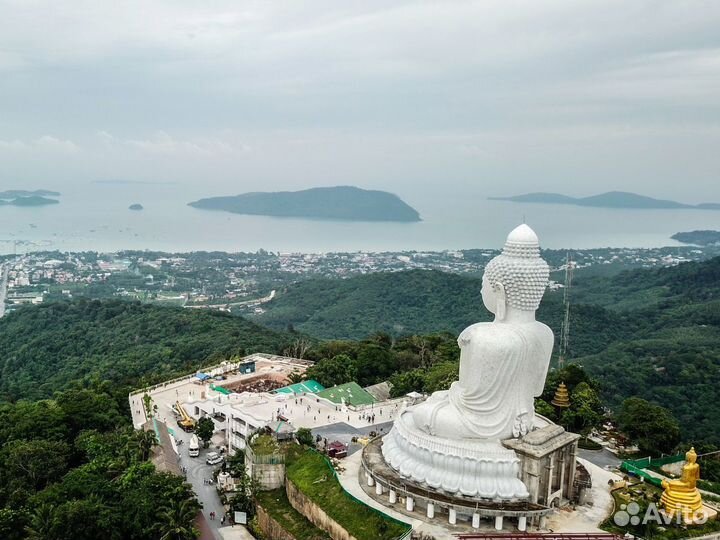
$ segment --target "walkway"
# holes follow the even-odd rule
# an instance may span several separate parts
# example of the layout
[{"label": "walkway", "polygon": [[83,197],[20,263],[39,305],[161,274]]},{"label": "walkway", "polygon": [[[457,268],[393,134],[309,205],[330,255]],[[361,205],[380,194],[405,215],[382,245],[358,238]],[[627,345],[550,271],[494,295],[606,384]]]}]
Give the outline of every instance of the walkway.
[{"label": "walkway", "polygon": [[358,499],[362,501],[369,506],[383,512],[392,517],[406,523],[410,523],[414,531],[423,533],[439,540],[456,540],[455,534],[445,529],[431,524],[419,519],[412,519],[405,515],[381,504],[370,497],[361,487],[359,481],[359,475],[361,464],[362,452],[357,452],[352,455],[342,460],[340,465],[345,469],[337,474],[341,484],[344,489]]},{"label": "walkway", "polygon": [[610,480],[616,481],[621,480],[621,476],[598,466],[582,458],[578,458],[578,462],[583,465],[591,476],[592,484],[588,500],[592,505],[577,506],[576,511],[561,509],[555,514],[548,517],[547,528],[555,532],[572,533],[586,533],[601,534],[606,533],[598,527],[601,522],[605,520],[614,508],[614,502],[608,486]]}]

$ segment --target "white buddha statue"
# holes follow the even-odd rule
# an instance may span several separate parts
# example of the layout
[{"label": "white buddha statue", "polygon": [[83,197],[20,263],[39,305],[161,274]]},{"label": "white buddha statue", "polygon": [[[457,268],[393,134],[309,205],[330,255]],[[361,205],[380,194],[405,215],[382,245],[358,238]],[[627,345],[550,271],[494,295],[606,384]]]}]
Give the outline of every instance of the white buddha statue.
[{"label": "white buddha statue", "polygon": [[474,324],[464,330],[458,340],[461,350],[459,378],[448,391],[436,392],[426,402],[404,410],[383,442],[383,453],[387,462],[403,476],[447,492],[492,499],[521,499],[528,496],[527,489],[518,478],[519,461],[515,453],[501,444],[502,440],[525,435],[535,425],[534,398],[542,393],[554,342],[553,333],[547,326],[535,320],[535,314],[548,283],[550,268],[540,256],[538,238],[528,225],[520,225],[509,234],[502,254],[488,262],[483,278],[482,297],[485,307],[496,316],[493,322]]}]

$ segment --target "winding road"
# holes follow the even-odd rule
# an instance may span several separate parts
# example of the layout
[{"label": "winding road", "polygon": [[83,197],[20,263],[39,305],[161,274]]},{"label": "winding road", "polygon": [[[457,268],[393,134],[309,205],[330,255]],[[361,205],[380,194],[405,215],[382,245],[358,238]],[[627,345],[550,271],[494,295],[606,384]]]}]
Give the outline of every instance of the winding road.
[{"label": "winding road", "polygon": [[5,315],[5,302],[7,291],[7,285],[9,272],[7,263],[0,266],[0,319]]}]

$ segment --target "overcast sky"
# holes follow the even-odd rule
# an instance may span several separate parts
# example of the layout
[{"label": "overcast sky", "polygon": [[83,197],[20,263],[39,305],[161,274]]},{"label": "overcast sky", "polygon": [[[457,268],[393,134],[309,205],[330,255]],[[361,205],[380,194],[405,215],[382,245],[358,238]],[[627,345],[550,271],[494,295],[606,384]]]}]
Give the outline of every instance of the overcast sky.
[{"label": "overcast sky", "polygon": [[720,200],[720,1],[665,0],[401,2],[364,0],[294,1],[69,1],[0,0],[0,188],[30,187],[60,188],[105,179],[172,182],[203,187],[211,195],[262,189],[290,189],[324,185],[350,184],[407,194],[419,190],[453,190],[474,196],[511,194],[540,190],[583,196],[616,188],[691,202]]}]

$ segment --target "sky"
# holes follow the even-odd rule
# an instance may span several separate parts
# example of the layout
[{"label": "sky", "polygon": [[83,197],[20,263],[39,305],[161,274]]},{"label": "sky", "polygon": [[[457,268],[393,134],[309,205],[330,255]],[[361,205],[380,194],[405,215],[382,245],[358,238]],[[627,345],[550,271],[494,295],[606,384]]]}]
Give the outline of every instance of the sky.
[{"label": "sky", "polygon": [[452,193],[470,197],[509,195],[533,191],[554,191],[580,196],[620,189],[689,202],[720,201],[720,5],[719,1],[577,0],[500,0],[423,2],[389,1],[209,1],[0,0],[0,188],[62,188],[102,180],[177,183],[178,189],[201,188],[209,195],[349,184],[407,195]]}]

